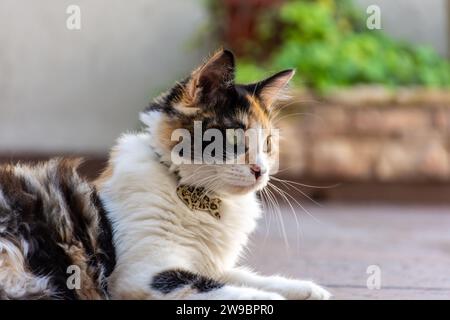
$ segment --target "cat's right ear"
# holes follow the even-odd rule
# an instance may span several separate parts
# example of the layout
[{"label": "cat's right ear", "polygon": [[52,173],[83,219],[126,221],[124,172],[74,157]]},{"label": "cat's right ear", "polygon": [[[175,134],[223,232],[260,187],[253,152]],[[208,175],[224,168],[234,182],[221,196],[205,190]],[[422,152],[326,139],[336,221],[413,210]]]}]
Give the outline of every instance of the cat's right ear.
[{"label": "cat's right ear", "polygon": [[232,52],[228,50],[220,50],[213,55],[207,62],[193,72],[187,87],[188,94],[192,102],[205,102],[224,91],[233,86],[234,82],[235,60]]}]

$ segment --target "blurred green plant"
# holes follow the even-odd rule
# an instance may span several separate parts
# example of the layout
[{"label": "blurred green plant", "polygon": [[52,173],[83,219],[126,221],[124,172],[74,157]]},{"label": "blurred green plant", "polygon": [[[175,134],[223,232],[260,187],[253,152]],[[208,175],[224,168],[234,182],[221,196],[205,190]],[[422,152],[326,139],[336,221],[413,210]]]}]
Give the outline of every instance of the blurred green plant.
[{"label": "blurred green plant", "polygon": [[250,40],[238,65],[237,74],[238,81],[245,82],[254,81],[264,74],[264,70],[275,70],[292,67],[297,68],[296,83],[323,92],[331,88],[361,84],[383,84],[391,87],[408,86],[450,87],[450,63],[428,47],[416,46],[392,39],[381,31],[368,30],[365,25],[365,15],[348,0],[286,0],[280,6],[270,10],[260,16],[257,21],[257,37]]}]

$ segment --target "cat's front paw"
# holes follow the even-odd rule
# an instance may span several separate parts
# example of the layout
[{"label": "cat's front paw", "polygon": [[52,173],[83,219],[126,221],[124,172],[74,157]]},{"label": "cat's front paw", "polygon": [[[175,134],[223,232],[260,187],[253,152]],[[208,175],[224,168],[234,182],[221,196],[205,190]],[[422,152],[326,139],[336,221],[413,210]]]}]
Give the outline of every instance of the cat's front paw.
[{"label": "cat's front paw", "polygon": [[270,287],[269,290],[277,292],[287,299],[292,300],[326,300],[330,299],[331,295],[327,290],[318,285],[313,282],[309,281],[294,280],[286,279],[280,279],[277,284]]},{"label": "cat's front paw", "polygon": [[300,282],[302,287],[305,288],[309,295],[310,296],[305,299],[312,300],[329,300],[331,297],[331,293],[324,288],[310,281],[302,281],[296,280]]}]

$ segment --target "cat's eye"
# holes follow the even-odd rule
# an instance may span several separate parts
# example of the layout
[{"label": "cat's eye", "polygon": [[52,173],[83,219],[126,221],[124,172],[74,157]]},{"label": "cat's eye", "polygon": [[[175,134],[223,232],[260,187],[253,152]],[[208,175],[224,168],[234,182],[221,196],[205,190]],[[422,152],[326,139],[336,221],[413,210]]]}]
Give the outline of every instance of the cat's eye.
[{"label": "cat's eye", "polygon": [[239,131],[231,129],[227,129],[229,130],[226,130],[226,140],[228,144],[235,146],[241,145],[244,141],[244,137]]},{"label": "cat's eye", "polygon": [[265,143],[265,150],[263,150],[267,153],[271,153],[272,151],[272,136],[270,135],[268,136],[267,137]]}]

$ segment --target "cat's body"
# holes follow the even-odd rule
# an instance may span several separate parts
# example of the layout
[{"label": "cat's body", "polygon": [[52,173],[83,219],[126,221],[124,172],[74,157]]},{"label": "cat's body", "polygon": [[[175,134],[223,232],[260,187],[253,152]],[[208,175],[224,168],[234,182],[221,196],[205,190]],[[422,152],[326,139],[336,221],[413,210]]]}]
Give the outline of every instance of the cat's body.
[{"label": "cat's body", "polygon": [[[32,166],[19,165],[15,166],[9,165],[0,166],[0,299],[104,299],[108,297],[107,288],[107,279],[114,267],[115,257],[110,226],[101,203],[94,188],[77,174],[77,161],[55,159],[44,164]],[[79,290],[75,277],[71,283],[70,276],[79,275],[80,284]]]},{"label": "cat's body", "polygon": [[[229,51],[220,51],[183,81],[155,100],[140,116],[146,127],[146,132],[123,135],[112,151],[108,167],[95,183],[101,201],[95,200],[95,188],[87,186],[78,178],[77,183],[70,181],[68,190],[59,178],[58,189],[67,190],[64,200],[47,213],[32,216],[46,223],[46,230],[56,229],[54,237],[46,238],[50,245],[64,248],[68,261],[76,261],[76,256],[71,257],[70,247],[81,253],[81,257],[90,257],[84,242],[76,241],[74,247],[71,241],[80,237],[78,229],[66,236],[67,230],[57,228],[71,224],[64,220],[67,204],[79,191],[78,183],[84,187],[84,200],[93,199],[85,202],[87,211],[78,211],[79,216],[71,216],[72,221],[91,217],[89,230],[98,230],[89,239],[99,239],[103,228],[108,232],[108,223],[104,221],[101,208],[103,204],[112,227],[117,264],[108,281],[108,291],[114,299],[325,299],[330,296],[327,291],[309,281],[292,280],[277,276],[263,277],[237,266],[238,260],[261,214],[260,204],[256,193],[266,186],[276,164],[277,146],[273,141],[274,134],[272,105],[293,75],[293,70],[283,71],[261,82],[250,85],[234,85],[234,57]],[[202,141],[200,151],[189,143],[189,148],[175,154],[186,160],[195,160],[187,163],[175,161],[174,151],[178,141],[173,139],[173,133],[181,129],[197,138],[195,123],[201,123],[206,133],[210,129],[227,137],[218,144],[232,149],[213,149],[217,161],[211,163],[202,158],[208,148]],[[0,236],[0,244],[14,242],[19,253],[27,260],[27,247],[21,245],[20,232]],[[7,289],[14,270],[0,270],[0,294]],[[11,253],[3,244],[2,258],[11,264],[15,263],[25,270],[30,265],[11,258]],[[42,194],[40,190],[53,183],[52,175],[47,181],[43,180],[40,187],[31,190],[25,182],[24,193]],[[229,136],[229,128],[254,132],[252,141],[249,136]],[[84,272],[84,283],[93,283],[93,276]],[[4,205],[3,218],[14,212]],[[100,289],[103,278],[110,272],[103,272],[100,280],[95,280]],[[26,179],[33,180],[37,172],[29,172]],[[19,210],[24,217],[29,215],[27,207]],[[97,267],[102,270],[102,260],[96,259]],[[50,188],[45,194],[51,201],[52,193]],[[95,257],[104,248],[99,245],[99,251],[93,250]],[[247,139],[255,145],[247,148]],[[34,224],[29,218],[23,225]],[[102,217],[97,224],[92,217]],[[107,258],[111,259],[113,251],[109,250]],[[74,297],[93,298],[87,295],[79,295]],[[1,188],[9,187],[0,180]],[[41,262],[51,264],[50,258]],[[59,193],[55,192],[56,199],[60,199]],[[20,204],[20,196],[14,198]]]}]

